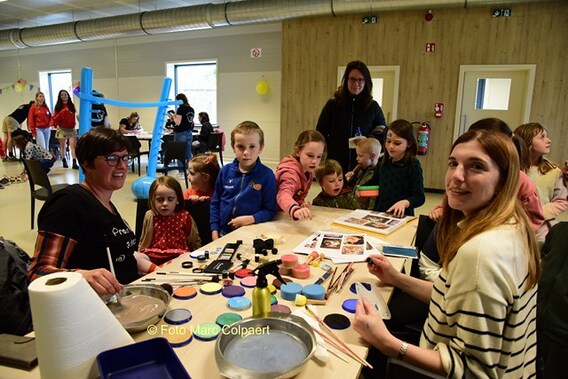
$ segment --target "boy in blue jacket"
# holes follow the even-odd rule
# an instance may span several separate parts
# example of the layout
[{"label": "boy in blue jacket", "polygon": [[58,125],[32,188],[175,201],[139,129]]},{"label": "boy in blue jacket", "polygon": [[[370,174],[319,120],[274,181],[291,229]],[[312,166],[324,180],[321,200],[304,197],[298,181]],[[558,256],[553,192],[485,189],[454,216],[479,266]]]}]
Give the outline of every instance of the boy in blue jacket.
[{"label": "boy in blue jacket", "polygon": [[275,176],[272,170],[261,163],[259,157],[264,147],[264,134],[262,130],[254,121],[244,121],[237,125],[231,133],[231,145],[236,157],[233,162],[224,166],[217,177],[214,194],[211,200],[210,213],[210,221],[213,240],[242,226],[269,221],[273,218],[276,212],[276,183]]}]

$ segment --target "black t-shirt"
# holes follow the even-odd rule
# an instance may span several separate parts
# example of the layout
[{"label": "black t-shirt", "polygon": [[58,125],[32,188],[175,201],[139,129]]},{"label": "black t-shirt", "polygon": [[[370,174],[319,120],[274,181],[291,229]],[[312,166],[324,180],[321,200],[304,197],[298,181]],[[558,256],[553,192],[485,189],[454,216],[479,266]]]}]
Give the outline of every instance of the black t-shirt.
[{"label": "black t-shirt", "polygon": [[103,126],[105,125],[104,120],[108,113],[105,106],[102,104],[92,104],[91,119],[91,125],[93,128],[96,127]]},{"label": "black t-shirt", "polygon": [[106,247],[110,249],[114,267],[118,281],[123,284],[129,283],[139,278],[136,261],[133,254],[136,248],[137,242],[135,235],[115,208],[115,214],[111,213],[95,198],[93,194],[78,184],[75,184],[56,192],[48,199],[38,215],[38,230],[59,234],[77,241],[77,243],[68,259],[66,268],[73,269],[84,269],[88,270],[100,268],[110,269],[106,251]]},{"label": "black t-shirt", "polygon": [[13,112],[9,115],[13,118],[20,124],[21,124],[27,119],[29,111],[31,104],[22,104]]},{"label": "black t-shirt", "polygon": [[194,125],[193,121],[195,112],[193,108],[190,106],[182,104],[178,108],[176,114],[181,116],[181,120],[180,124],[174,127],[174,133],[185,132],[183,131],[192,130]]},{"label": "black t-shirt", "polygon": [[119,125],[125,125],[125,130],[132,131],[140,129],[140,128],[139,124],[131,124],[129,120],[129,118],[124,118],[120,120]]}]

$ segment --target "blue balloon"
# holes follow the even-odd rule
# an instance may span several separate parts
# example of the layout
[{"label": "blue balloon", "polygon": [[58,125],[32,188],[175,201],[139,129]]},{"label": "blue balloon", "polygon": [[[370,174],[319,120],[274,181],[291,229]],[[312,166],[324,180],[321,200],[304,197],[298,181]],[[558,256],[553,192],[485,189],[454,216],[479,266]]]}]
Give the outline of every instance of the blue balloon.
[{"label": "blue balloon", "polygon": [[157,178],[153,177],[149,177],[147,176],[139,178],[132,183],[131,188],[132,192],[136,198],[141,199],[149,199],[149,192],[152,182]]}]

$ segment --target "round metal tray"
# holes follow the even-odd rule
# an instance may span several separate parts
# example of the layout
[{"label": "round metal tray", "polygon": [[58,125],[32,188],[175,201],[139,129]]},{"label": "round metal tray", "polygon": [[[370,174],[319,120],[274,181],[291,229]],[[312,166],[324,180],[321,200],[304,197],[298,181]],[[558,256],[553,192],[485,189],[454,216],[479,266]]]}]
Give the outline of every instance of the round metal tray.
[{"label": "round metal tray", "polygon": [[[163,309],[159,310],[158,314],[138,321],[125,324],[121,323],[126,330],[130,333],[136,333],[145,330],[150,325],[156,324],[162,317],[166,311],[171,297],[171,293],[168,290],[161,286],[145,284],[146,285],[138,284],[124,286],[119,295],[123,297],[134,295],[144,295],[160,299],[164,302]],[[113,311],[117,310],[116,304],[108,304],[109,308]]]},{"label": "round metal tray", "polygon": [[[316,339],[311,327],[301,318],[294,315],[272,312],[259,317],[250,317],[224,327],[216,342],[215,357],[218,368],[221,374],[227,377],[236,379],[241,378],[250,378],[254,379],[267,378],[289,378],[298,374],[314,354],[316,347]],[[263,345],[262,339],[269,332],[287,337],[283,341],[288,340],[287,344],[291,341],[298,346],[304,348],[303,356],[299,358],[296,355],[296,361],[289,366],[269,369],[252,369],[251,366],[257,366],[256,363],[266,358],[265,353],[272,357],[277,356],[279,360],[290,351],[289,345],[280,345],[271,340],[268,344],[270,351],[265,352],[260,349],[255,350],[254,355],[246,365],[231,361],[227,356],[228,349],[237,344],[250,344],[254,341],[254,345]],[[248,338],[257,338],[248,341],[244,341]]]}]

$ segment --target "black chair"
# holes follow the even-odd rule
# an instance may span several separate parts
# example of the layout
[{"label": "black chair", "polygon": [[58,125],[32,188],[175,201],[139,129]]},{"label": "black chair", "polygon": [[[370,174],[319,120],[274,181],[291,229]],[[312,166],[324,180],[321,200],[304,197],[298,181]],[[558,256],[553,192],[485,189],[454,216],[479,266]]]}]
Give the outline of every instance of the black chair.
[{"label": "black chair", "polygon": [[219,132],[214,132],[209,134],[209,137],[207,143],[207,151],[213,152],[217,152],[219,153],[221,165],[223,165],[222,144],[223,133]]},{"label": "black chair", "polygon": [[568,303],[568,243],[566,237],[568,230],[568,222],[560,222],[552,227],[548,233],[544,244],[541,249],[542,257],[542,273],[538,284],[537,307],[537,333],[538,339],[537,368],[537,378],[562,378],[568,370],[568,362],[566,358],[568,351],[568,319],[567,315]]},{"label": "black chair", "polygon": [[389,358],[388,361],[385,375],[385,379],[398,379],[402,378],[407,379],[429,379],[427,378],[441,379],[445,378],[445,377],[432,373],[411,365],[395,358]]},{"label": "black chair", "polygon": [[[436,222],[431,219],[426,215],[419,215],[419,219],[416,233],[414,237],[414,245],[419,255],[420,256],[425,244],[433,230],[436,224]],[[412,266],[411,270],[410,275],[414,277],[420,277],[419,269],[418,264],[418,259],[412,260]]]},{"label": "black chair", "polygon": [[[31,229],[34,229],[35,209],[35,200],[46,201],[52,193],[53,193],[70,185],[68,184],[61,184],[51,185],[48,177],[38,160],[32,160],[22,159],[28,178],[30,186],[31,204]],[[36,189],[36,186],[41,187]]]},{"label": "black chair", "polygon": [[189,186],[188,181],[186,161],[186,142],[170,142],[164,145],[164,161],[163,165],[158,165],[156,171],[167,175],[169,171],[175,170],[182,171],[184,175],[186,188],[190,187]]},{"label": "black chair", "polygon": [[[206,201],[194,203],[189,200],[184,200],[184,207],[190,214],[194,220],[200,237],[202,246],[206,245],[212,241],[210,223],[210,202]],[[148,199],[138,199],[137,202],[136,216],[135,233],[138,241],[140,241],[144,217],[149,208]]]},{"label": "black chair", "polygon": [[128,152],[132,159],[132,172],[134,172],[135,163],[134,158],[138,159],[137,160],[138,168],[138,176],[142,175],[141,174],[141,162],[140,157],[143,155],[149,155],[149,151],[140,151],[141,146],[140,142],[136,136],[126,136],[128,143]]},{"label": "black chair", "polygon": [[175,137],[173,133],[168,133],[170,134],[163,134],[161,138],[162,142],[160,148],[159,154],[160,162],[163,163],[164,161],[164,149],[166,144],[172,142],[174,142]]},{"label": "black chair", "polygon": [[[411,343],[418,344],[424,323],[428,315],[429,305],[421,302],[398,288],[394,288],[389,303],[390,310],[393,317],[386,322],[388,329],[398,337]],[[414,239],[414,244],[419,256],[424,253],[423,249],[436,223],[427,216],[420,214],[417,230]],[[410,276],[420,278],[418,259],[413,259],[411,267]]]}]

